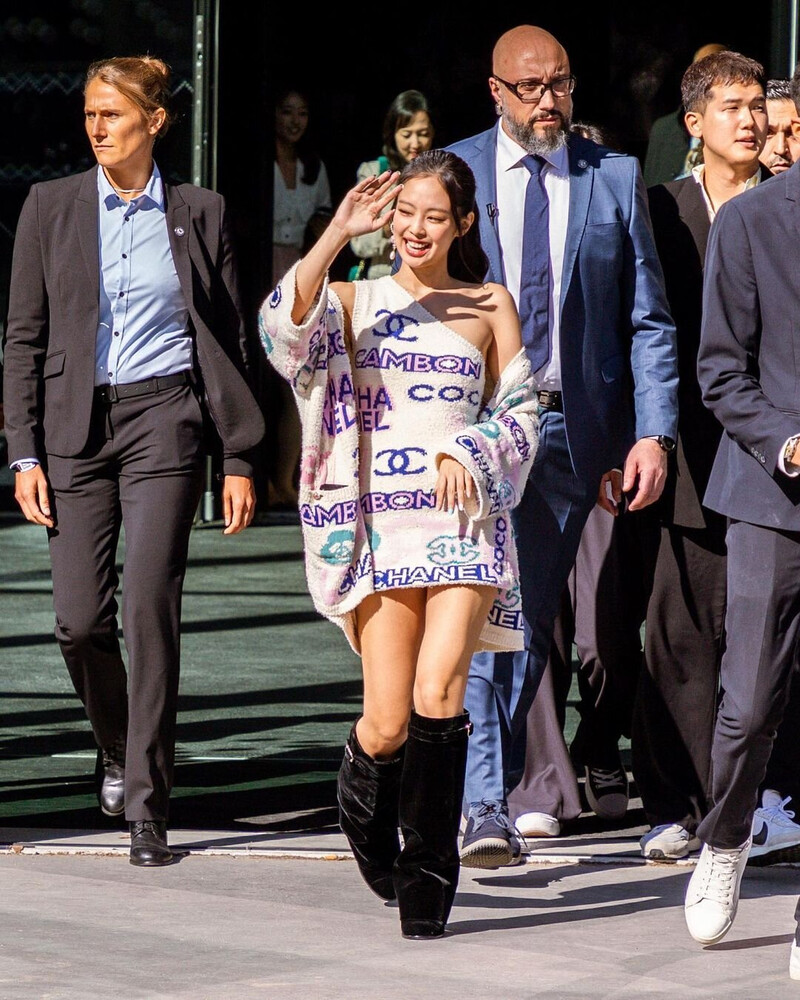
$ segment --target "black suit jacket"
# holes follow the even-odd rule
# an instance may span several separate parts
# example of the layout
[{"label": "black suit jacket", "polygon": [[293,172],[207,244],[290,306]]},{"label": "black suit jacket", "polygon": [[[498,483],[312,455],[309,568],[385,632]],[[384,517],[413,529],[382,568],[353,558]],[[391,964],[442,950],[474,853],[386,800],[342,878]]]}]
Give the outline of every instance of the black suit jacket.
[{"label": "black suit jacket", "polygon": [[[702,191],[695,178],[690,176],[648,188],[648,199],[655,240],[663,270],[668,301],[677,332],[679,377],[678,388],[679,409],[677,447],[669,461],[667,482],[656,508],[663,522],[690,528],[710,528],[724,532],[724,519],[701,504],[722,433],[722,427],[711,411],[704,405],[697,375],[697,358],[700,342],[704,264],[711,225]],[[773,176],[767,168],[761,166],[761,181]]]},{"label": "black suit jacket", "polygon": [[795,249],[800,238],[800,163],[722,205],[712,228],[707,252],[698,376],[705,401],[725,428],[705,494],[705,505],[729,517],[778,530],[800,531],[800,478],[788,478],[777,466],[786,439],[800,433],[800,329],[797,304],[800,299],[800,270]]},{"label": "black suit jacket", "polygon": [[[16,231],[4,352],[4,404],[10,461],[48,454],[74,457],[87,443],[95,377],[95,345],[99,313],[98,197],[96,167],[84,173],[33,185],[23,206]],[[195,350],[195,371],[210,418],[222,442],[223,470],[226,474],[253,475],[249,453],[264,437],[263,415],[249,385],[245,332],[232,247],[223,198],[214,192],[188,184],[164,184],[167,224],[174,263],[188,309]]]}]

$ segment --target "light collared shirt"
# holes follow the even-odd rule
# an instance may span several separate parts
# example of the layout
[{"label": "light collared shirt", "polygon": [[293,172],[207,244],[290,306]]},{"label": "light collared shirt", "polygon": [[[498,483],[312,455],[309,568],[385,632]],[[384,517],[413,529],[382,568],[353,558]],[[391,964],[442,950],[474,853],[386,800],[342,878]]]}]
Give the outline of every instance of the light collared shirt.
[{"label": "light collared shirt", "polygon": [[[564,147],[543,157],[546,161],[541,173],[549,203],[550,306],[549,319],[551,350],[549,362],[533,375],[538,389],[561,390],[560,348],[559,343],[560,315],[560,297],[569,208],[569,166],[567,149]],[[525,193],[530,174],[522,160],[528,153],[499,126],[497,130],[496,168],[498,237],[502,250],[506,285],[519,308]]]},{"label": "light collared shirt", "polygon": [[[699,185],[705,202],[710,222],[713,222],[716,216],[716,211],[707,193],[704,182],[705,164],[701,163],[692,168],[691,175]],[[759,184],[761,177],[760,162],[758,168],[754,174],[746,181],[742,189],[744,191],[751,189]]]},{"label": "light collared shirt", "polygon": [[102,168],[98,169],[100,290],[99,323],[96,340],[95,385],[123,384],[191,369],[193,365],[193,345],[187,307],[174,264],[168,235],[163,183],[156,164],[144,193],[127,203],[114,191]]}]

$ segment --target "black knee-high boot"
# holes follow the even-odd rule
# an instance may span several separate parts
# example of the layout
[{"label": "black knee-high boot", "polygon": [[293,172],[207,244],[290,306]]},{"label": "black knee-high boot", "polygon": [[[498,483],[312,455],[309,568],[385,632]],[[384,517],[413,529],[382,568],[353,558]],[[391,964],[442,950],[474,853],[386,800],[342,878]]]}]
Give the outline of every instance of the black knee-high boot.
[{"label": "black knee-high boot", "polygon": [[458,833],[462,812],[468,737],[472,727],[467,712],[451,718],[432,718],[421,716],[412,710],[400,790],[399,816],[404,845],[394,865],[394,885],[398,901],[403,936],[409,938],[431,938],[443,935],[454,899],[459,877]]},{"label": "black knee-high boot", "polygon": [[348,841],[363,877],[372,890],[384,900],[393,900],[395,896],[392,873],[394,862],[400,851],[398,828],[398,804],[404,752],[404,747],[400,748],[394,758],[386,761],[376,760],[368,755],[357,741],[355,722],[347,739],[343,760],[337,777],[337,793],[340,826]]}]

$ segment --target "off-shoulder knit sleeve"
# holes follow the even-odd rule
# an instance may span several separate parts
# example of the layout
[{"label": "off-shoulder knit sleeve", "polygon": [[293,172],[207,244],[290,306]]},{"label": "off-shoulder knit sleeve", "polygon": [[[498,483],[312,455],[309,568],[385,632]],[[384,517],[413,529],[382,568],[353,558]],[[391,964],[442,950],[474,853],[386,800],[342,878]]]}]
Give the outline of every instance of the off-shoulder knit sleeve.
[{"label": "off-shoulder knit sleeve", "polygon": [[292,322],[292,310],[295,299],[295,274],[299,261],[286,274],[261,305],[258,316],[259,339],[269,362],[293,387],[300,396],[311,387],[317,368],[326,367],[329,354],[333,350],[344,349],[342,308],[337,296],[330,291],[327,274],[312,306],[299,325]]}]

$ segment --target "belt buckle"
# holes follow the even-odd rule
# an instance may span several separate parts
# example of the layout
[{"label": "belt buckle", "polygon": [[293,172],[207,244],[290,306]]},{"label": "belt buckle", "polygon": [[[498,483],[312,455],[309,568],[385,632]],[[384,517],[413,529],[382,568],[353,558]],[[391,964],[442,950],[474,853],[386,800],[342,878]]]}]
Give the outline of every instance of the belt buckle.
[{"label": "belt buckle", "polygon": [[105,401],[111,403],[117,402],[119,398],[118,392],[116,386],[112,384],[109,384],[102,387],[101,392],[101,398]]}]

